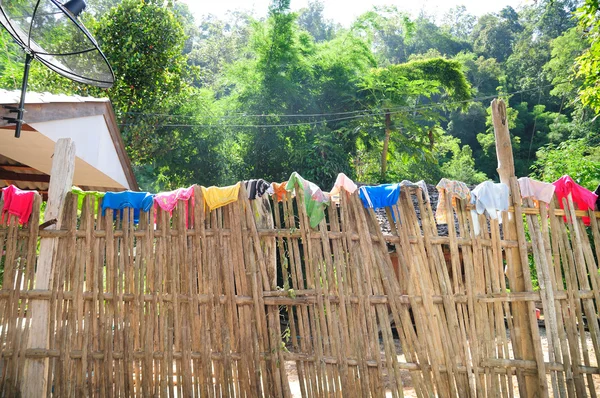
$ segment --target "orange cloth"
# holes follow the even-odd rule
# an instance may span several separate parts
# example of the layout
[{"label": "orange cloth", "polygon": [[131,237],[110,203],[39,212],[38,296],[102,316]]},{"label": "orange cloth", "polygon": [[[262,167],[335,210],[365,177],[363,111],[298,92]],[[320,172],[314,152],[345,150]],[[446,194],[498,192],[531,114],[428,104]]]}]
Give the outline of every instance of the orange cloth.
[{"label": "orange cloth", "polygon": [[286,189],[287,182],[278,183],[272,182],[273,195],[277,202],[282,201],[283,201],[285,197],[288,192]]}]

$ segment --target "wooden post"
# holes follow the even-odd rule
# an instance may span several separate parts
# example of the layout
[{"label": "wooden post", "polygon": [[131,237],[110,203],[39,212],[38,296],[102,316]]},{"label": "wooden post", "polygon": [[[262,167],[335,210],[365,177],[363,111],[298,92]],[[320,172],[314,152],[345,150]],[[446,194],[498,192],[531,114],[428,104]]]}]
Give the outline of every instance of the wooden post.
[{"label": "wooden post", "polygon": [[[501,182],[512,188],[511,180],[515,175],[515,168],[505,103],[501,100],[493,99],[491,105],[498,163],[497,171]],[[528,317],[528,309],[525,303],[516,302],[512,304],[513,309],[512,313],[515,330],[515,336],[513,336],[513,345],[516,358],[535,361],[534,345]],[[505,248],[508,266],[507,275],[509,280],[511,292],[524,292],[526,289],[521,258],[518,248]],[[526,392],[526,397],[534,397],[539,393],[537,379],[534,374],[519,376],[519,384],[525,388],[520,388],[521,392]],[[508,213],[508,225],[503,226],[504,240],[517,240],[517,234],[515,218],[513,213]],[[511,196],[517,194],[511,190]]]},{"label": "wooden post", "polygon": [[385,118],[385,135],[382,153],[381,164],[381,174],[382,182],[385,182],[387,171],[387,160],[389,145],[391,134],[391,113],[386,109]]},{"label": "wooden post", "polygon": [[[53,157],[47,204],[44,216],[44,221],[56,220],[56,224],[52,225],[46,229],[60,229],[62,221],[62,215],[67,193],[71,191],[75,164],[75,143],[69,138],[62,138],[57,141]],[[38,300],[32,299],[30,309],[32,322],[29,333],[26,352],[32,349],[43,350],[49,350],[49,326],[50,304],[49,300]],[[21,386],[21,397],[43,397],[47,395],[48,381],[48,368],[49,362],[48,358],[39,359],[26,357]],[[41,238],[39,255],[35,277],[35,284],[34,289],[42,291],[50,290],[53,284],[52,277],[54,264],[58,243],[58,238]]]}]

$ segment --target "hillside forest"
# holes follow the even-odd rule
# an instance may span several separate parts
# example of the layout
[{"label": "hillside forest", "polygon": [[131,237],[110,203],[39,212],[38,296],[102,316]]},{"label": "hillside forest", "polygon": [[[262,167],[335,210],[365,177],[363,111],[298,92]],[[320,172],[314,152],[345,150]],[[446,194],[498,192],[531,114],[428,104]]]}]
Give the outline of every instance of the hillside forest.
[{"label": "hillside forest", "polygon": [[[512,134],[517,174],[551,182],[566,173],[591,190],[600,182],[600,73],[600,20],[597,1],[539,0],[517,9],[509,7],[477,18],[461,5],[438,17],[422,13],[416,18],[392,6],[375,8],[357,18],[349,27],[342,27],[324,17],[323,4],[316,0],[298,12],[290,12],[290,0],[274,0],[263,16],[231,11],[225,19],[208,15],[197,21],[185,5],[176,1],[148,0],[90,0],[82,19],[108,57],[117,78],[113,88],[105,90],[70,82],[34,62],[30,78],[30,90],[111,98],[126,146],[142,190],[158,191],[195,184],[224,186],[250,177],[283,182],[294,171],[324,187],[330,187],[340,171],[365,184],[423,179],[434,184],[443,176],[473,184],[498,177],[489,103],[497,96],[507,101],[509,125]],[[24,55],[4,30],[0,35],[0,89],[20,89]]]}]

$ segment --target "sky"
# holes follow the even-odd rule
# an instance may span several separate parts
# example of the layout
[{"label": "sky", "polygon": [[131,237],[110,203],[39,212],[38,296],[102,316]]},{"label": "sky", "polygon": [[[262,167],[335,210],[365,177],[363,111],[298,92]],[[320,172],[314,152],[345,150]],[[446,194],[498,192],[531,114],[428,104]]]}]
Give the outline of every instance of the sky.
[{"label": "sky", "polygon": [[[477,16],[490,12],[498,11],[507,5],[515,8],[534,0],[502,0],[498,1],[482,0],[421,0],[414,1],[374,0],[323,0],[325,17],[348,27],[356,17],[369,10],[374,6],[395,5],[400,9],[416,15],[422,10],[429,15],[441,16],[449,9],[459,5],[465,5],[468,12]],[[225,17],[228,10],[241,10],[252,11],[258,16],[266,16],[270,0],[178,0],[187,4],[197,19],[206,14],[213,14],[219,17]],[[297,10],[307,6],[309,0],[291,0],[291,10]]]}]

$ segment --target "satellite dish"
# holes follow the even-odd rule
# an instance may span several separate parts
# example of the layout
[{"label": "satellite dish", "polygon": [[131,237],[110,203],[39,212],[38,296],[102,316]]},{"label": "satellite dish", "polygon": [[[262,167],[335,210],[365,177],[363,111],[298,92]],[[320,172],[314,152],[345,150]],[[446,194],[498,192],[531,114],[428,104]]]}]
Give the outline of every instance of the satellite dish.
[{"label": "satellite dish", "polygon": [[85,27],[76,19],[86,6],[84,0],[70,0],[63,4],[55,0],[0,0],[0,22],[3,26],[23,49],[26,55],[20,102],[18,108],[10,107],[10,112],[18,114],[15,118],[9,117],[4,117],[8,122],[16,124],[15,137],[19,137],[23,120],[24,104],[30,66],[32,60],[36,59],[55,72],[74,81],[100,87],[109,88],[114,84],[114,74],[108,61],[95,40]]}]

